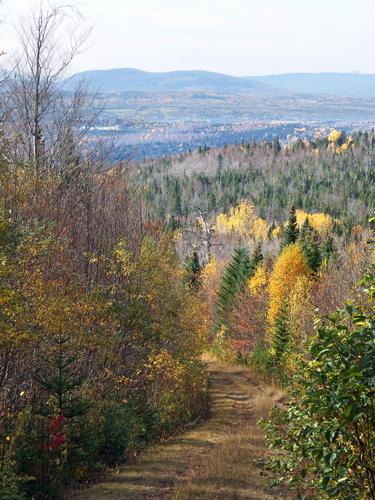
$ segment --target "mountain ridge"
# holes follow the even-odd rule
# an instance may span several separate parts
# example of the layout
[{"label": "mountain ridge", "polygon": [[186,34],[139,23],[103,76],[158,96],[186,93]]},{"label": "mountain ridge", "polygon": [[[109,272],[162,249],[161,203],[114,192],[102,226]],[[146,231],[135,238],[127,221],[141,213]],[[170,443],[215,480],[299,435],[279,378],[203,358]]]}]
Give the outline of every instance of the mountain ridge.
[{"label": "mountain ridge", "polygon": [[115,68],[111,69],[90,70],[74,74],[67,82],[67,88],[71,88],[79,80],[83,79],[102,92],[129,92],[133,91],[146,92],[174,92],[197,91],[232,93],[241,93],[259,96],[307,94],[329,94],[342,97],[347,96],[367,98],[375,98],[375,74],[357,73],[324,72],[320,73],[288,73],[259,76],[234,76],[222,73],[200,70],[181,70],[165,72],[150,72],[133,68]]},{"label": "mountain ridge", "polygon": [[190,91],[204,91],[249,92],[257,95],[270,93],[270,85],[245,78],[201,70],[187,70],[164,72],[149,72],[133,68],[115,68],[107,70],[91,70],[78,73],[69,79],[68,83],[68,87],[78,79],[84,79],[98,87],[105,92],[137,91],[144,92],[167,92]]}]

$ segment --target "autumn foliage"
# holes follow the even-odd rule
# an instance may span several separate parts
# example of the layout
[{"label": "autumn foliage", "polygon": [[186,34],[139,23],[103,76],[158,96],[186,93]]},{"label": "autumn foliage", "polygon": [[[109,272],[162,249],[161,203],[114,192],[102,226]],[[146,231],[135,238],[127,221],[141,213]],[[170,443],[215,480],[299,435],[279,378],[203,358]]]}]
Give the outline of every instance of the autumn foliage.
[{"label": "autumn foliage", "polygon": [[207,340],[208,324],[206,306],[199,292],[184,283],[184,270],[176,254],[172,236],[158,225],[148,224],[143,218],[135,195],[129,192],[124,172],[91,173],[83,164],[71,177],[63,178],[53,173],[37,175],[31,166],[19,167],[4,160],[0,188],[2,207],[0,215],[0,322],[0,437],[2,445],[1,467],[15,478],[21,492],[38,498],[58,496],[68,481],[88,479],[100,465],[125,460],[149,442],[167,436],[189,421],[204,417],[206,410],[206,376],[199,358]]},{"label": "autumn foliage", "polygon": [[274,326],[278,313],[283,302],[289,300],[294,289],[301,280],[305,279],[309,276],[310,271],[300,245],[298,243],[285,247],[275,263],[269,282],[269,297],[270,295],[269,305],[268,318],[271,329]]}]

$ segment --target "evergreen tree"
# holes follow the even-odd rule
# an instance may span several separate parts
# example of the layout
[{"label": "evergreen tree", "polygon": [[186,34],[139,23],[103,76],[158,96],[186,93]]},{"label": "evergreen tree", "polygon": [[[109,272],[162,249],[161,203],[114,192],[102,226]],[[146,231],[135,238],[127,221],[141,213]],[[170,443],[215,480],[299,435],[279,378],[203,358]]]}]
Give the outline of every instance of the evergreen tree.
[{"label": "evergreen tree", "polygon": [[215,195],[211,190],[208,195],[208,211],[211,212],[215,211],[217,205],[217,201]]},{"label": "evergreen tree", "polygon": [[255,272],[259,264],[263,261],[263,257],[262,248],[260,243],[258,243],[255,247],[255,248],[252,255],[250,265],[250,270],[249,277],[251,277]]},{"label": "evergreen tree", "polygon": [[275,357],[275,362],[277,365],[282,363],[284,356],[287,352],[290,338],[288,323],[288,310],[287,303],[285,300],[282,304],[277,317],[275,325],[275,329],[273,341],[273,345]]},{"label": "evergreen tree", "polygon": [[198,254],[196,250],[194,250],[191,256],[187,260],[185,268],[185,272],[184,281],[189,287],[195,290],[199,289],[201,285],[201,273],[202,267],[201,267]]},{"label": "evergreen tree", "polygon": [[174,189],[172,194],[172,198],[171,202],[172,204],[171,208],[173,213],[177,215],[182,215],[182,209],[181,192],[181,188],[179,183],[177,179],[174,185]]},{"label": "evergreen tree", "polygon": [[300,236],[300,240],[303,241],[308,233],[310,231],[311,227],[308,217],[306,217],[304,222],[301,228],[299,238]]},{"label": "evergreen tree", "polygon": [[301,245],[308,264],[312,271],[317,272],[321,264],[322,260],[322,254],[320,246],[320,238],[318,233],[310,224],[307,217],[301,229],[300,236]]},{"label": "evergreen tree", "polygon": [[284,231],[283,236],[283,242],[282,246],[286,246],[294,243],[297,241],[299,234],[299,230],[297,222],[296,211],[294,204],[291,208],[287,225]]},{"label": "evergreen tree", "polygon": [[312,231],[306,240],[303,242],[302,247],[305,256],[309,266],[314,273],[318,271],[322,261],[322,256],[320,248],[320,242],[318,233],[316,231]]},{"label": "evergreen tree", "polygon": [[65,419],[70,419],[85,414],[89,407],[77,394],[84,381],[83,377],[74,376],[74,365],[77,359],[74,353],[74,348],[70,344],[70,336],[60,333],[56,338],[52,339],[52,352],[46,361],[47,373],[36,377],[37,382],[49,393],[53,406],[42,409],[41,413],[59,415]]},{"label": "evergreen tree", "polygon": [[336,249],[333,238],[331,236],[327,236],[329,237],[323,242],[321,250],[322,258],[328,261],[332,259],[336,253]]},{"label": "evergreen tree", "polygon": [[223,164],[223,157],[221,153],[220,152],[217,158],[218,164],[218,175],[220,175]]},{"label": "evergreen tree", "polygon": [[223,325],[228,328],[229,324],[229,316],[235,305],[236,298],[243,288],[252,271],[252,265],[247,249],[242,247],[236,247],[233,257],[224,274],[218,294],[216,306],[216,326],[218,329]]}]

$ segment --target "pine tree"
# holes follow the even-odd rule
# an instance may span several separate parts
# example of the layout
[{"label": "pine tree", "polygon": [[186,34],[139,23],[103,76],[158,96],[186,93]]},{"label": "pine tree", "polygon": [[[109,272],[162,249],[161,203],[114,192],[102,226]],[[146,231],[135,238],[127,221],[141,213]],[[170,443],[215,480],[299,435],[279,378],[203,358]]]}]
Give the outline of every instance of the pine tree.
[{"label": "pine tree", "polygon": [[201,273],[202,267],[201,267],[198,254],[196,250],[194,250],[191,256],[187,260],[185,268],[184,282],[191,288],[195,290],[199,289],[201,285]]},{"label": "pine tree", "polygon": [[176,215],[182,215],[183,210],[182,209],[181,192],[181,188],[179,182],[176,180],[173,191],[172,196],[171,205],[172,203],[172,212]]},{"label": "pine tree", "polygon": [[322,254],[320,246],[320,238],[318,233],[310,224],[307,217],[301,229],[300,236],[301,246],[304,254],[306,258],[308,264],[312,271],[317,272],[321,264],[322,260]]},{"label": "pine tree", "polygon": [[230,313],[231,313],[235,305],[236,298],[243,288],[252,271],[251,261],[247,249],[242,247],[236,247],[233,257],[224,274],[218,294],[216,306],[216,325],[217,329],[220,329],[222,325],[228,327]]},{"label": "pine tree", "polygon": [[223,157],[221,153],[220,152],[217,158],[218,164],[218,175],[219,177],[222,169],[223,163]]},{"label": "pine tree", "polygon": [[51,412],[64,418],[68,419],[85,414],[88,409],[87,405],[77,394],[84,381],[83,377],[78,377],[73,374],[73,368],[77,358],[74,354],[74,349],[70,344],[70,336],[61,333],[52,340],[52,352],[46,360],[47,369],[47,373],[36,377],[37,381],[49,394],[54,406],[42,409],[41,413],[47,414]]},{"label": "pine tree", "polygon": [[213,192],[209,192],[208,197],[208,211],[211,212],[215,210],[216,208],[217,202],[215,194]]},{"label": "pine tree", "polygon": [[324,242],[322,245],[321,251],[322,259],[324,259],[328,261],[332,259],[336,253],[336,249],[333,238],[330,235]]},{"label": "pine tree", "polygon": [[260,263],[262,262],[264,257],[263,258],[262,248],[260,243],[258,243],[255,247],[255,248],[252,255],[250,265],[250,270],[249,277],[251,277],[255,272]]},{"label": "pine tree", "polygon": [[281,364],[286,353],[288,348],[290,337],[288,325],[288,311],[287,302],[283,301],[276,320],[275,327],[273,342],[273,346],[274,350],[276,364]]},{"label": "pine tree", "polygon": [[306,217],[302,226],[300,232],[299,236],[301,241],[303,241],[308,233],[310,231],[311,227],[308,217]]},{"label": "pine tree", "polygon": [[296,211],[295,207],[293,206],[292,205],[290,212],[287,226],[284,231],[283,236],[283,242],[282,247],[295,243],[297,241],[299,234],[299,230],[297,222]]}]

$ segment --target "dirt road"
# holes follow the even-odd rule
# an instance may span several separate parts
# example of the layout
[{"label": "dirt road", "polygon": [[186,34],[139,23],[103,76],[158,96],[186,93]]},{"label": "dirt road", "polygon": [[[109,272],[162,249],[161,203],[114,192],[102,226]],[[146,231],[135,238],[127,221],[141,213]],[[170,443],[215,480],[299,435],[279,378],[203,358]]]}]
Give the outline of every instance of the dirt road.
[{"label": "dirt road", "polygon": [[125,465],[116,471],[109,472],[105,480],[76,495],[78,500],[114,500],[127,499],[131,500],[160,499],[217,499],[221,500],[286,498],[286,495],[268,488],[260,470],[253,461],[266,454],[263,433],[256,424],[259,418],[267,415],[274,403],[283,401],[283,394],[277,388],[263,384],[254,373],[248,369],[217,362],[209,362],[211,385],[212,414],[209,421],[163,444],[153,446],[144,451],[136,464]]}]

